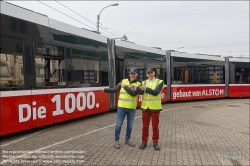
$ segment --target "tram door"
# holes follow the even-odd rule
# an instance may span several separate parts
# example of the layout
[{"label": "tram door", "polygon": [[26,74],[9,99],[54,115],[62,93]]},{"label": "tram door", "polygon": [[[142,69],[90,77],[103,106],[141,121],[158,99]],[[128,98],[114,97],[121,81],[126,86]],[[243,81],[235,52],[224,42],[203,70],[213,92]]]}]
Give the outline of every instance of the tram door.
[{"label": "tram door", "polygon": [[124,73],[123,75],[124,69],[124,60],[118,60],[117,58],[116,63],[116,75],[117,81],[116,79],[117,82],[115,83],[117,83],[121,82],[124,77]]}]

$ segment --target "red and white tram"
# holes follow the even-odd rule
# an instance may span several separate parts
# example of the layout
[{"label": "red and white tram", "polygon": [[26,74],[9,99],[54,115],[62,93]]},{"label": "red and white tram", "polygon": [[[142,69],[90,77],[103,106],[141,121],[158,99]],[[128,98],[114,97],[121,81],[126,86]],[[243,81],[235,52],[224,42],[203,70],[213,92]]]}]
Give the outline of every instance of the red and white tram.
[{"label": "red and white tram", "polygon": [[[164,50],[142,46],[129,42],[116,40],[107,38],[95,32],[75,27],[47,17],[38,13],[1,1],[1,40],[0,69],[0,124],[0,136],[5,135],[38,127],[99,113],[108,111],[116,108],[119,94],[109,94],[100,92],[99,88],[113,87],[124,78],[128,76],[128,69],[133,66],[137,68],[139,73],[138,79],[141,81],[146,79],[145,68],[152,67],[156,69],[157,77],[164,80],[165,86],[162,92],[162,102],[166,102],[203,99],[237,97],[250,97],[250,93],[249,78],[250,74],[249,59],[239,58],[227,58],[197,54],[190,54]],[[140,106],[142,96],[139,96],[138,102],[138,106]]]}]

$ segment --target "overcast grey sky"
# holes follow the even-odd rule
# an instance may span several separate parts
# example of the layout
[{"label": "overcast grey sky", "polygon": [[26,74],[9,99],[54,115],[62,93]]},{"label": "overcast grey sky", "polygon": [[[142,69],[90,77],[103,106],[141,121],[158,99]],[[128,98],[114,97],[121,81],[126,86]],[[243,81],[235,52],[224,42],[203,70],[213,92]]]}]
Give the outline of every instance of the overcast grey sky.
[{"label": "overcast grey sky", "polygon": [[[97,14],[105,7],[113,3],[119,3],[119,6],[112,6],[103,10],[100,17],[101,26],[109,29],[99,29],[104,36],[115,37],[120,37],[126,34],[128,40],[137,44],[153,47],[159,47],[166,50],[176,50],[183,46],[185,46],[178,51],[192,53],[201,53],[214,55],[231,56],[245,56],[249,57],[249,1],[59,1],[60,3],[53,1],[40,1],[72,17],[89,26],[88,27],[50,8],[37,1],[7,1],[14,4],[48,16],[49,17],[78,27],[92,30],[96,30]],[[78,15],[61,5],[62,4],[66,6],[79,14]],[[91,22],[87,21],[86,19],[90,20]]]}]

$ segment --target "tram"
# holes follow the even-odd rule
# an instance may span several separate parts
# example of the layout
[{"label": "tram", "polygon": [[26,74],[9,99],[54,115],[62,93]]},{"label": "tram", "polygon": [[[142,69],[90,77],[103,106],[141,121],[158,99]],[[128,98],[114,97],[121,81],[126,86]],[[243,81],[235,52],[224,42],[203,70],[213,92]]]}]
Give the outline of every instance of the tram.
[{"label": "tram", "polygon": [[[81,28],[75,27],[53,19],[41,14],[16,6],[9,3],[0,1],[1,9],[1,19],[0,86],[0,97],[1,101],[0,118],[0,136],[48,125],[73,119],[108,111],[117,108],[117,100],[119,96],[119,92],[115,94],[102,93],[99,89],[110,87],[114,87],[124,78],[128,76],[128,69],[135,66],[138,70],[138,78],[140,82],[146,79],[145,68],[150,67],[155,68],[156,76],[164,81],[165,86],[162,92],[162,102],[170,102],[214,98],[243,97],[250,97],[250,93],[249,78],[250,74],[249,59],[241,58],[228,58],[206,55],[184,53],[143,46],[130,42],[107,38],[96,32]],[[142,97],[141,94],[138,99],[138,106],[140,106]]]}]

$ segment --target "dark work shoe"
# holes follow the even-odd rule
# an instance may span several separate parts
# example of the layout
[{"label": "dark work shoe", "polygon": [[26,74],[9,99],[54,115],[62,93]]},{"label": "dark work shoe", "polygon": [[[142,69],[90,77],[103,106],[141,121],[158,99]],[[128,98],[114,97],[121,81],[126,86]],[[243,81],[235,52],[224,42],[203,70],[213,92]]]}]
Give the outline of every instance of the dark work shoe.
[{"label": "dark work shoe", "polygon": [[159,145],[158,147],[158,142],[154,142],[153,145],[154,149],[156,150],[160,150]]},{"label": "dark work shoe", "polygon": [[125,143],[126,144],[132,147],[135,147],[135,143],[134,145],[130,140],[126,140]]},{"label": "dark work shoe", "polygon": [[147,142],[142,142],[142,143],[139,148],[142,150],[146,149],[144,148],[147,147]]},{"label": "dark work shoe", "polygon": [[120,149],[120,146],[119,141],[115,141],[115,145],[114,145],[116,149]]}]

